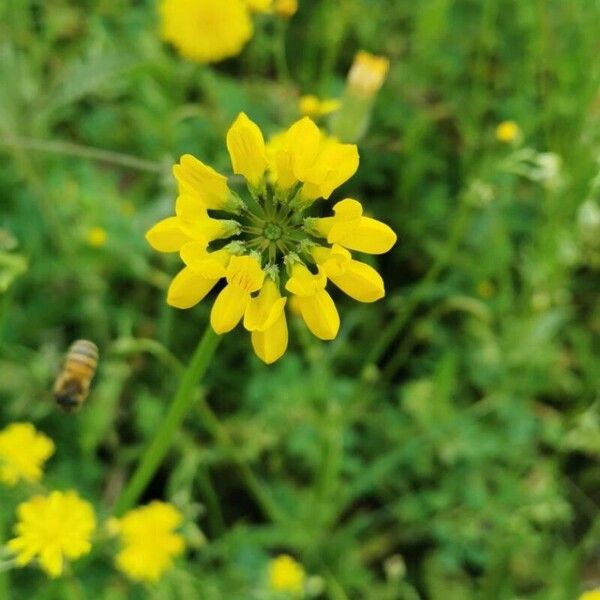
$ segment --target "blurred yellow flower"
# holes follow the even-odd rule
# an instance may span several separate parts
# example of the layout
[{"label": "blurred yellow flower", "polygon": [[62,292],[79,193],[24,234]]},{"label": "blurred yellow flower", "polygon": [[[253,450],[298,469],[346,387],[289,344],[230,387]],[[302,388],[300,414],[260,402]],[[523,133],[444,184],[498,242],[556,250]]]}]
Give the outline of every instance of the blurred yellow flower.
[{"label": "blurred yellow flower", "polygon": [[521,136],[521,131],[519,127],[516,122],[512,121],[502,121],[496,128],[496,136],[497,140],[506,143],[511,143],[517,141]]},{"label": "blurred yellow flower", "polygon": [[[209,319],[216,334],[230,332],[241,322],[250,335],[255,354],[268,365],[285,354],[288,343],[288,331],[285,310],[287,299],[283,291],[289,292],[298,311],[313,334],[326,341],[335,338],[341,325],[337,309],[326,288],[328,280],[355,300],[368,303],[382,298],[385,292],[383,281],[374,268],[352,258],[350,250],[375,254],[387,252],[397,240],[395,234],[387,225],[363,215],[361,203],[348,198],[335,204],[333,217],[309,218],[304,214],[319,197],[326,199],[357,171],[359,160],[357,147],[324,135],[310,118],[304,117],[266,144],[259,127],[242,112],[227,132],[226,141],[234,172],[245,178],[249,192],[244,200],[230,189],[226,178],[191,155],[184,155],[173,170],[179,186],[174,215],[164,219],[147,231],[146,238],[152,247],[161,252],[179,252],[185,267],[174,277],[167,294],[168,305],[187,309],[204,298],[223,277],[227,285],[218,293]],[[239,220],[214,219],[208,215],[211,210],[230,213]],[[237,236],[233,241],[214,249],[210,246],[215,240]],[[332,247],[324,246],[323,237]]]},{"label": "blurred yellow flower", "polygon": [[359,51],[355,56],[354,61],[348,75],[348,85],[349,91],[361,96],[372,97],[379,91],[386,79],[389,68],[389,59],[383,56],[379,56],[371,54],[365,51]]},{"label": "blurred yellow flower", "polygon": [[600,587],[599,589],[587,591],[582,594],[578,599],[579,600],[600,600]]},{"label": "blurred yellow flower", "polygon": [[20,480],[31,482],[37,482],[41,480],[43,475],[42,469],[45,462],[54,452],[55,448],[53,441],[42,433],[37,431],[31,423],[12,423],[0,432],[0,481],[12,487]]},{"label": "blurred yellow flower", "polygon": [[97,248],[103,247],[106,243],[107,239],[107,233],[105,229],[98,226],[90,228],[87,232],[86,237],[86,241],[88,245],[92,247]]},{"label": "blurred yellow flower", "polygon": [[478,283],[476,287],[476,292],[479,297],[483,299],[489,299],[493,297],[495,293],[495,288],[493,283],[489,280],[485,280]]},{"label": "blurred yellow flower", "polygon": [[330,99],[320,100],[316,95],[308,94],[300,97],[298,102],[299,112],[304,116],[315,118],[327,115],[339,109],[341,102],[336,99]]},{"label": "blurred yellow flower", "polygon": [[306,576],[304,569],[295,559],[288,555],[283,554],[270,561],[268,567],[269,585],[274,591],[288,592],[299,595],[302,594]]},{"label": "blurred yellow flower", "polygon": [[50,577],[59,577],[63,571],[66,559],[76,559],[90,552],[91,548],[91,540],[96,524],[93,506],[82,499],[73,491],[64,492],[53,491],[46,496],[38,495],[19,505],[17,511],[19,520],[14,529],[17,536],[8,542],[8,547],[17,554],[16,561],[19,566],[23,566],[38,558],[40,566]]},{"label": "blurred yellow flower", "polygon": [[203,63],[216,62],[238,55],[253,33],[253,25],[246,4],[241,0],[162,0],[160,5],[161,27],[161,35],[164,40],[173,44],[180,54],[187,59]]},{"label": "blurred yellow flower", "polygon": [[276,14],[283,17],[290,17],[294,15],[297,11],[298,7],[298,0],[274,0],[274,9]]},{"label": "blurred yellow flower", "polygon": [[122,544],[122,548],[116,556],[116,566],[131,579],[136,581],[154,583],[158,581],[166,570],[172,567],[174,557],[181,555],[185,548],[184,538],[173,531],[184,521],[181,513],[171,504],[159,501],[154,501],[147,505],[131,510],[118,520],[118,524],[113,521],[111,528],[118,531]]},{"label": "blurred yellow flower", "polygon": [[269,13],[272,9],[272,4],[273,0],[244,0],[249,10],[253,12],[264,13]]}]

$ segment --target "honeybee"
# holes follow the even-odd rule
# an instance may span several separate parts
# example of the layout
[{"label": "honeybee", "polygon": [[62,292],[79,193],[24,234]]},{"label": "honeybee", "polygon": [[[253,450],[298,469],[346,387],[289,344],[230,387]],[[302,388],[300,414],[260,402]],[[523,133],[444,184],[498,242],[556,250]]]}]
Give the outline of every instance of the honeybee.
[{"label": "honeybee", "polygon": [[67,352],[63,366],[55,381],[53,392],[57,405],[67,412],[80,408],[86,399],[89,392],[90,384],[95,374],[99,355],[97,346],[92,341],[80,339],[72,343]]}]

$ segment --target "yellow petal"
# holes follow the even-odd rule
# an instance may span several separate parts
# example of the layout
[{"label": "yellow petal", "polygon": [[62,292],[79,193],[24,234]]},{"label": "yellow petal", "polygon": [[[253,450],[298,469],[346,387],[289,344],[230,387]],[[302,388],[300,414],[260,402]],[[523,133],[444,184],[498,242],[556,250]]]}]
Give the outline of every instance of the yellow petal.
[{"label": "yellow petal", "polygon": [[178,273],[172,281],[169,287],[167,297],[167,303],[171,306],[182,309],[190,308],[199,302],[208,294],[218,281],[220,277],[212,278],[204,277],[196,273],[189,267],[185,267]]},{"label": "yellow petal", "polygon": [[188,194],[184,194],[179,196],[176,201],[176,212],[180,228],[189,238],[206,242],[225,237],[229,237],[232,233],[230,225],[234,221],[221,220],[210,218],[204,205],[195,197]]},{"label": "yellow petal", "polygon": [[230,331],[235,328],[241,319],[251,298],[249,293],[240,287],[236,285],[229,284],[220,292],[215,301],[212,308],[210,318],[211,325],[214,331],[218,334],[222,334]]},{"label": "yellow petal", "polygon": [[155,224],[146,234],[146,239],[152,248],[160,252],[174,252],[179,251],[184,244],[190,241],[190,237],[182,230],[179,220],[175,217],[169,217]]},{"label": "yellow petal", "polygon": [[227,146],[232,162],[234,173],[243,175],[250,185],[255,188],[259,187],[268,163],[263,136],[258,126],[248,118],[245,113],[241,112],[227,133]]},{"label": "yellow petal", "polygon": [[304,117],[292,125],[286,133],[284,140],[284,147],[293,153],[293,169],[295,178],[301,181],[305,178],[308,168],[312,166],[317,156],[321,141],[322,135],[319,129],[313,121],[309,117]]},{"label": "yellow petal", "polygon": [[326,282],[326,277],[320,268],[318,274],[312,274],[304,264],[296,263],[292,268],[292,275],[286,283],[286,289],[290,292],[298,296],[305,297],[309,297],[313,295],[318,291],[324,289]]},{"label": "yellow petal", "polygon": [[341,105],[340,101],[336,99],[330,99],[320,100],[317,96],[310,94],[299,97],[298,106],[300,113],[309,117],[318,117],[326,115],[339,109]]},{"label": "yellow petal", "polygon": [[63,570],[63,558],[59,548],[51,548],[47,549],[43,549],[40,553],[40,564],[43,570],[52,578],[60,576]]},{"label": "yellow petal", "polygon": [[306,170],[303,180],[307,182],[302,191],[302,196],[307,199],[314,199],[320,197],[328,199],[333,191],[355,174],[359,164],[359,157],[356,145],[352,144],[342,144],[335,142],[325,142],[312,168]]},{"label": "yellow petal", "polygon": [[207,208],[199,198],[190,194],[180,194],[176,200],[176,215],[181,219],[189,221],[200,221],[208,218]]},{"label": "yellow petal", "polygon": [[258,260],[252,256],[245,255],[243,256],[232,256],[226,271],[226,275],[228,283],[239,288],[248,293],[254,292],[260,289],[263,284],[265,274],[261,269]]},{"label": "yellow petal", "polygon": [[355,219],[361,217],[363,213],[363,209],[361,203],[356,200],[349,198],[347,198],[336,203],[333,208],[334,210],[336,220],[343,220],[345,221]]},{"label": "yellow petal", "polygon": [[362,216],[354,226],[348,228],[348,224],[334,224],[329,233],[327,239],[329,243],[337,243],[349,249],[372,254],[382,254],[388,252],[396,242],[397,237],[393,230],[387,225],[374,219]]},{"label": "yellow petal", "polygon": [[304,297],[298,296],[298,303],[303,318],[310,331],[317,337],[323,340],[331,340],[335,338],[338,332],[340,324],[339,316],[335,305],[329,294],[323,288],[311,296]]},{"label": "yellow petal", "polygon": [[209,255],[208,250],[208,240],[198,240],[189,242],[183,245],[180,250],[180,256],[185,264],[188,266],[194,266],[194,265],[202,262],[207,259]]},{"label": "yellow petal", "polygon": [[181,194],[188,194],[198,199],[206,208],[218,210],[226,207],[229,194],[229,189],[227,185],[227,178],[189,154],[181,156],[180,164],[176,164],[173,168],[174,175],[179,185],[179,190]]},{"label": "yellow petal", "polygon": [[327,248],[320,246],[315,246],[311,249],[311,253],[317,264],[322,267],[328,278],[341,275],[346,271],[351,261],[351,255],[349,251],[335,243],[332,248]]},{"label": "yellow petal", "polygon": [[190,242],[181,248],[180,255],[184,263],[194,272],[207,278],[214,278],[218,279],[225,276],[231,254],[224,248],[210,253],[206,251],[207,244],[203,242]]},{"label": "yellow petal", "polygon": [[282,298],[277,285],[271,278],[267,277],[257,297],[251,299],[244,316],[244,327],[249,331],[265,331],[274,325],[279,318],[284,309],[287,298]]},{"label": "yellow petal", "polygon": [[285,312],[282,310],[279,316],[273,324],[267,329],[263,331],[253,331],[251,335],[252,344],[255,352],[260,359],[267,364],[271,364],[277,360],[285,353],[288,343],[288,332]]},{"label": "yellow petal", "polygon": [[347,265],[343,272],[328,276],[331,281],[347,295],[360,302],[370,303],[380,299],[385,295],[385,289],[383,280],[377,271],[367,264],[352,259]]},{"label": "yellow petal", "polygon": [[302,181],[308,168],[312,166],[318,153],[321,140],[321,133],[315,123],[307,116],[292,125],[284,134],[275,158],[278,188],[288,189],[298,180]]}]

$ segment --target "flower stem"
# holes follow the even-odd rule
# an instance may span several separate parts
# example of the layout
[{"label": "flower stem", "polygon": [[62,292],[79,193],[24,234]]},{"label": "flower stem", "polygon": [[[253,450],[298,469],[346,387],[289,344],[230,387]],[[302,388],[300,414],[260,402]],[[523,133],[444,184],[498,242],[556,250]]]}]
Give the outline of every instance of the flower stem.
[{"label": "flower stem", "polygon": [[208,324],[205,332],[198,345],[195,352],[180,381],[179,386],[166,415],[127,485],[115,504],[113,512],[117,515],[121,515],[135,504],[160,465],[168,450],[172,440],[183,420],[195,397],[196,386],[203,376],[220,340]]}]

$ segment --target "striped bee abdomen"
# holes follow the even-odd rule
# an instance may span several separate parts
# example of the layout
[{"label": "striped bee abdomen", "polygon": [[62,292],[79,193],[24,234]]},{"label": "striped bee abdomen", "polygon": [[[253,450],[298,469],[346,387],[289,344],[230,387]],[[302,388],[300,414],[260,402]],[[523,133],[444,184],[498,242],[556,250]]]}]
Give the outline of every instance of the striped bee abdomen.
[{"label": "striped bee abdomen", "polygon": [[75,340],[68,349],[63,367],[55,382],[54,389],[54,394],[57,404],[65,410],[69,411],[80,407],[87,397],[90,385],[96,370],[99,355],[97,345],[88,340]]}]

